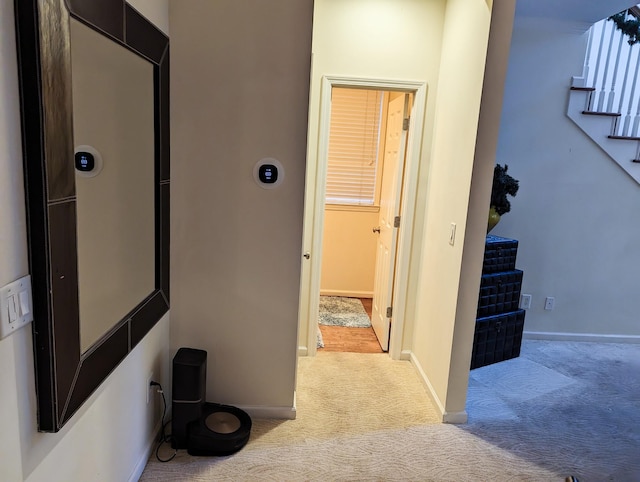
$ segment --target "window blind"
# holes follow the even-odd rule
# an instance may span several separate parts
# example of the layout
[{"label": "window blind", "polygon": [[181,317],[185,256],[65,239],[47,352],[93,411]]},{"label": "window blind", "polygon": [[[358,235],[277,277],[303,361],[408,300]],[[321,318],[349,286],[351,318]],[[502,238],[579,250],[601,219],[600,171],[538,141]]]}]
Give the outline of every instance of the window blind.
[{"label": "window blind", "polygon": [[373,206],[377,204],[376,195],[376,185],[380,136],[382,99],[383,93],[378,91],[342,88],[333,88],[332,93],[331,118],[329,139],[326,193],[326,203],[366,206]]}]

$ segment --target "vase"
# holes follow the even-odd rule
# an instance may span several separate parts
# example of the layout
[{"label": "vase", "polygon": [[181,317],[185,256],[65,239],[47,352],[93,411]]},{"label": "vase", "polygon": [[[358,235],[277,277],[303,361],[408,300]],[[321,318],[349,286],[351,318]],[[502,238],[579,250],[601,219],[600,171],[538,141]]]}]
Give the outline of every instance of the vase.
[{"label": "vase", "polygon": [[488,220],[488,224],[487,233],[488,233],[497,225],[499,221],[501,216],[497,212],[494,206],[491,206],[489,213]]}]

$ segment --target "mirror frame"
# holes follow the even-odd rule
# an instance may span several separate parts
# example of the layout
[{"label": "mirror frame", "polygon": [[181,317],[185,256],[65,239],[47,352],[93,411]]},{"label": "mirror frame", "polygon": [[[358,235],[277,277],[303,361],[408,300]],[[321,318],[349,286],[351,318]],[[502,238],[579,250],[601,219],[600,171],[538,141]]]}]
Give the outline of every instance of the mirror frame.
[{"label": "mirror frame", "polygon": [[[28,243],[34,310],[34,352],[39,431],[57,432],[169,309],[169,198],[170,186],[169,131],[169,38],[123,0],[14,0],[17,40]],[[69,29],[70,16],[153,64],[154,83],[155,217],[155,289],[83,354],[80,347],[76,226],[76,204],[72,106],[71,61]]]}]

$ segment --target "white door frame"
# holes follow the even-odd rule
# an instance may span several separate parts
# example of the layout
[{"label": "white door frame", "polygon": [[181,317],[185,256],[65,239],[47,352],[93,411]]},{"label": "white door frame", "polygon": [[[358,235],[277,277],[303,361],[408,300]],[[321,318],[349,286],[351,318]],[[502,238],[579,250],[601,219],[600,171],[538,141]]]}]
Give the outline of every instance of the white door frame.
[{"label": "white door frame", "polygon": [[319,135],[316,162],[307,161],[307,179],[315,179],[315,184],[309,182],[306,188],[316,191],[306,198],[313,199],[313,209],[307,211],[304,221],[304,231],[311,230],[310,263],[307,277],[302,279],[300,299],[299,323],[307,323],[307,356],[315,356],[317,348],[318,304],[320,293],[320,278],[322,255],[328,148],[331,113],[331,91],[333,87],[356,87],[377,90],[391,90],[413,92],[415,96],[410,120],[402,194],[401,221],[398,234],[396,272],[394,280],[393,301],[393,321],[391,326],[389,355],[393,359],[402,359],[402,344],[407,302],[407,290],[409,278],[409,265],[415,217],[415,202],[417,191],[426,102],[427,87],[425,82],[374,79],[336,76],[323,76],[322,81],[319,120]]}]

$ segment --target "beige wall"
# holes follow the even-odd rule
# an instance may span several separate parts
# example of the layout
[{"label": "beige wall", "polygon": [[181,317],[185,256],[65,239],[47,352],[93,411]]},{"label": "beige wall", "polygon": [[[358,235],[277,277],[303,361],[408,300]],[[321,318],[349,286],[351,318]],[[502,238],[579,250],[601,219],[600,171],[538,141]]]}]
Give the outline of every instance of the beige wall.
[{"label": "beige wall", "polygon": [[[473,172],[487,44],[492,10],[483,0],[448,0],[445,22],[429,189],[420,275],[419,298],[413,335],[413,357],[425,376],[447,421],[465,421],[464,406],[473,336],[481,262],[481,250],[484,232],[481,224],[468,220],[470,198],[471,180]],[[480,177],[477,195],[480,200],[487,199],[490,186],[486,177]],[[451,247],[449,240],[451,223],[457,223],[456,243]],[[490,124],[481,126],[487,128],[497,124],[497,119],[489,117],[482,120]],[[475,39],[473,43],[460,41],[461,28],[467,37]],[[492,153],[490,146],[483,153],[485,167]],[[496,98],[483,97],[487,107],[500,100]],[[503,2],[499,8],[513,9],[514,2]],[[509,16],[500,20],[510,33]],[[468,287],[462,275],[468,271],[471,275]],[[487,212],[487,207],[481,205],[475,209],[481,214]],[[508,46],[508,38],[498,38],[497,42]],[[463,265],[463,249],[471,252]],[[491,142],[490,133],[477,141]],[[502,88],[500,82],[493,86],[499,94]],[[506,55],[496,60],[506,64]]]},{"label": "beige wall", "polygon": [[[58,482],[81,480],[129,480],[141,472],[155,436],[154,412],[159,406],[147,405],[145,383],[150,372],[170,391],[169,354],[169,317],[165,316],[98,389],[58,434],[44,434],[36,431],[36,408],[31,327],[27,327],[0,341],[0,427],[0,481]],[[0,236],[0,287],[26,274],[28,270],[19,108],[13,5],[12,0],[0,0],[0,120],[0,200],[0,215],[5,227]],[[155,24],[168,25],[168,1],[136,0],[134,6],[144,6],[146,13]]]},{"label": "beige wall", "polygon": [[[290,417],[294,403],[297,323],[301,246],[311,38],[312,0],[276,0],[268,2],[198,1],[170,3],[172,37],[171,92],[172,143],[171,244],[172,347],[195,347],[209,351],[207,399],[243,406],[251,413]],[[286,178],[279,188],[265,191],[251,177],[255,163],[264,156],[279,159],[286,171]]]},{"label": "beige wall", "polygon": [[[0,238],[0,287],[29,273],[26,232],[26,219],[24,199],[20,121],[13,7],[13,0],[0,0],[0,85],[0,168],[3,173],[0,177],[0,217],[6,225]],[[17,481],[23,480],[21,433],[18,390],[24,390],[28,393],[34,392],[32,355],[26,367],[20,366],[16,358],[19,353],[32,350],[30,326],[0,341],[0,387],[0,428],[0,480]]]},{"label": "beige wall", "polygon": [[471,349],[474,336],[478,294],[483,262],[486,237],[486,227],[500,125],[501,111],[515,7],[515,0],[509,0],[493,6],[482,94],[467,217],[455,323],[446,407],[446,413],[456,414],[464,411],[467,391]]},{"label": "beige wall", "polygon": [[[505,214],[494,232],[498,235],[512,237],[520,241],[517,264],[524,271],[523,292],[532,294],[532,305],[526,314],[525,331],[544,338],[621,341],[639,342],[640,338],[637,303],[640,259],[640,224],[636,222],[640,203],[640,187],[565,115],[570,76],[581,75],[586,47],[585,25],[570,20],[556,21],[526,17],[518,19],[514,32],[498,153],[500,162],[509,164],[509,173],[520,180],[520,190],[513,200],[511,213]],[[556,297],[554,311],[544,310],[544,299],[548,296]],[[532,58],[540,59],[534,64],[526,60]]]},{"label": "beige wall", "polygon": [[[355,0],[316,0],[314,6],[313,55],[309,120],[308,158],[309,168],[306,182],[305,219],[311,219],[314,206],[318,142],[318,131],[320,119],[321,85],[323,76],[336,75],[347,77],[381,79],[395,79],[426,82],[427,86],[425,129],[422,135],[421,163],[416,204],[416,218],[423,219],[426,202],[426,190],[435,106],[435,97],[439,66],[445,1],[402,0],[402,8],[398,8],[399,1],[362,2]],[[415,295],[408,300],[407,313],[412,313],[417,284],[419,249],[413,249],[409,289]],[[308,337],[308,314],[302,313],[298,341],[302,349],[306,348]],[[311,284],[310,264],[305,262],[302,273],[303,294]],[[310,250],[313,233],[312,226],[306,225],[303,244],[306,251]],[[414,246],[420,246],[421,233],[419,229],[414,234]],[[409,330],[413,318],[408,315]],[[303,307],[309,301],[302,300]],[[407,339],[405,349],[410,346]]]},{"label": "beige wall", "polygon": [[322,255],[321,290],[322,295],[364,297],[372,297],[374,285],[377,235],[371,230],[378,224],[379,213],[359,210],[339,209],[329,207],[325,209]]}]

